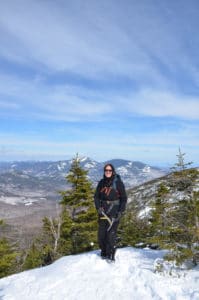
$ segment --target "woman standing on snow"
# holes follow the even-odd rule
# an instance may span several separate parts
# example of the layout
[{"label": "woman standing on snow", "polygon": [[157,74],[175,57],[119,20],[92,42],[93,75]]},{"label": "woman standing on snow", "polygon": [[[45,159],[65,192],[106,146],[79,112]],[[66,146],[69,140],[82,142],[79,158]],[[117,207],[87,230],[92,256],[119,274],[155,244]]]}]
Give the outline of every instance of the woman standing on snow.
[{"label": "woman standing on snow", "polygon": [[103,179],[100,180],[96,189],[94,200],[96,209],[98,213],[99,219],[98,236],[99,246],[101,250],[101,257],[106,258],[112,261],[115,261],[116,241],[117,230],[120,218],[125,209],[127,198],[125,188],[123,183],[119,175],[115,171],[113,165],[108,163],[104,167],[104,174]]}]

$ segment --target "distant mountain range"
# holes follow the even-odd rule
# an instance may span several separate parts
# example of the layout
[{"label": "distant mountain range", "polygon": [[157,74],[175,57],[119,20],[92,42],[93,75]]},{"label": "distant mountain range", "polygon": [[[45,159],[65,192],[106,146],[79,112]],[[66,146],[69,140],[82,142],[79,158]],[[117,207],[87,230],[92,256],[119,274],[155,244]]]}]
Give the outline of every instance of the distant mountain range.
[{"label": "distant mountain range", "polygon": [[[66,184],[65,178],[68,173],[71,166],[72,160],[66,160],[62,161],[30,161],[8,162],[0,162],[0,183],[8,180],[13,183],[29,184],[33,184],[35,187],[39,185],[44,184],[53,183],[54,188],[56,189],[56,185],[58,186]],[[121,159],[113,159],[108,162],[113,164],[116,169],[117,173],[120,174],[122,179],[127,187],[132,187],[155,178],[160,177],[166,174],[166,170],[161,169],[157,167],[153,167],[141,162],[137,161],[132,161]],[[80,161],[81,166],[88,171],[88,176],[95,186],[98,181],[103,175],[103,168],[106,162],[98,162],[88,157],[82,157]]]},{"label": "distant mountain range", "polygon": [[[61,198],[59,191],[68,189],[69,187],[65,178],[69,171],[71,166],[72,160],[66,160],[62,161],[31,161],[9,162],[0,162],[0,219],[3,219],[7,225],[4,230],[0,235],[5,234],[15,241],[19,240],[22,248],[26,248],[27,245],[39,231],[42,225],[42,217],[47,216],[56,217],[60,209],[58,203]],[[116,168],[116,172],[120,175],[125,184],[127,189],[141,184],[162,176],[166,174],[166,170],[150,166],[145,163],[120,159],[114,159],[109,161]],[[82,157],[80,163],[82,167],[88,171],[88,177],[92,181],[94,188],[103,175],[103,168],[106,162],[99,162],[87,157]]]}]

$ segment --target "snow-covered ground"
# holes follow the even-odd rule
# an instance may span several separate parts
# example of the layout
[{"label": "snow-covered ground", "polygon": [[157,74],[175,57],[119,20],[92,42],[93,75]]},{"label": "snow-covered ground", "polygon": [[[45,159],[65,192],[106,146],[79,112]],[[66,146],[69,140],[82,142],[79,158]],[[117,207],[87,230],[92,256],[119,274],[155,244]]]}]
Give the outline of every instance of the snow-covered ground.
[{"label": "snow-covered ground", "polygon": [[162,257],[164,251],[159,251],[147,249],[136,249],[129,247],[128,248],[118,249],[115,263],[108,263],[99,257],[99,251],[94,251],[83,254],[64,257],[49,266],[24,272],[7,277],[0,280],[0,299],[3,300],[91,300],[148,300],[152,299],[159,300],[199,300],[199,268],[181,273],[181,277],[162,275],[154,273],[153,266],[156,259]]},{"label": "snow-covered ground", "polygon": [[31,205],[36,202],[43,200],[47,200],[43,197],[37,198],[30,198],[22,196],[22,197],[17,196],[15,197],[13,196],[9,197],[5,196],[1,196],[0,199],[0,201],[11,205],[19,205],[17,204]]}]

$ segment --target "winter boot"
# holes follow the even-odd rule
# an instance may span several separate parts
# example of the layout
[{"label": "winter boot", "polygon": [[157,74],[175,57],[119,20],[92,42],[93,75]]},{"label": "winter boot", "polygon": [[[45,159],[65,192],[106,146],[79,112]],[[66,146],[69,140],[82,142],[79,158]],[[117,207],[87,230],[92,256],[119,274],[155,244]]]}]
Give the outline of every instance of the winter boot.
[{"label": "winter boot", "polygon": [[111,254],[107,255],[106,260],[107,258],[107,261],[111,263],[111,262],[115,262],[115,251],[112,251]]},{"label": "winter boot", "polygon": [[105,251],[101,251],[101,257],[102,259],[106,259],[107,257]]}]

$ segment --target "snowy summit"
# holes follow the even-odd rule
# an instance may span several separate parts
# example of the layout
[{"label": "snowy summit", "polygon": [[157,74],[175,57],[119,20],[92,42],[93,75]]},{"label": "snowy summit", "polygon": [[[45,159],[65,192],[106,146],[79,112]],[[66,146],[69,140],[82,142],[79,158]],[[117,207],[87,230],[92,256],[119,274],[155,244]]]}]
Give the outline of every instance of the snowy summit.
[{"label": "snowy summit", "polygon": [[4,278],[0,280],[0,299],[3,300],[63,300],[120,300],[118,299],[127,300],[151,300],[199,300],[199,280],[198,269],[184,272],[179,276],[171,276],[164,274],[155,273],[153,267],[155,261],[163,256],[163,251],[158,251],[147,249],[136,249],[129,247],[117,250],[115,263],[109,263],[99,257],[99,251],[93,251],[85,254],[73,255],[61,258],[51,265],[27,271]]}]

